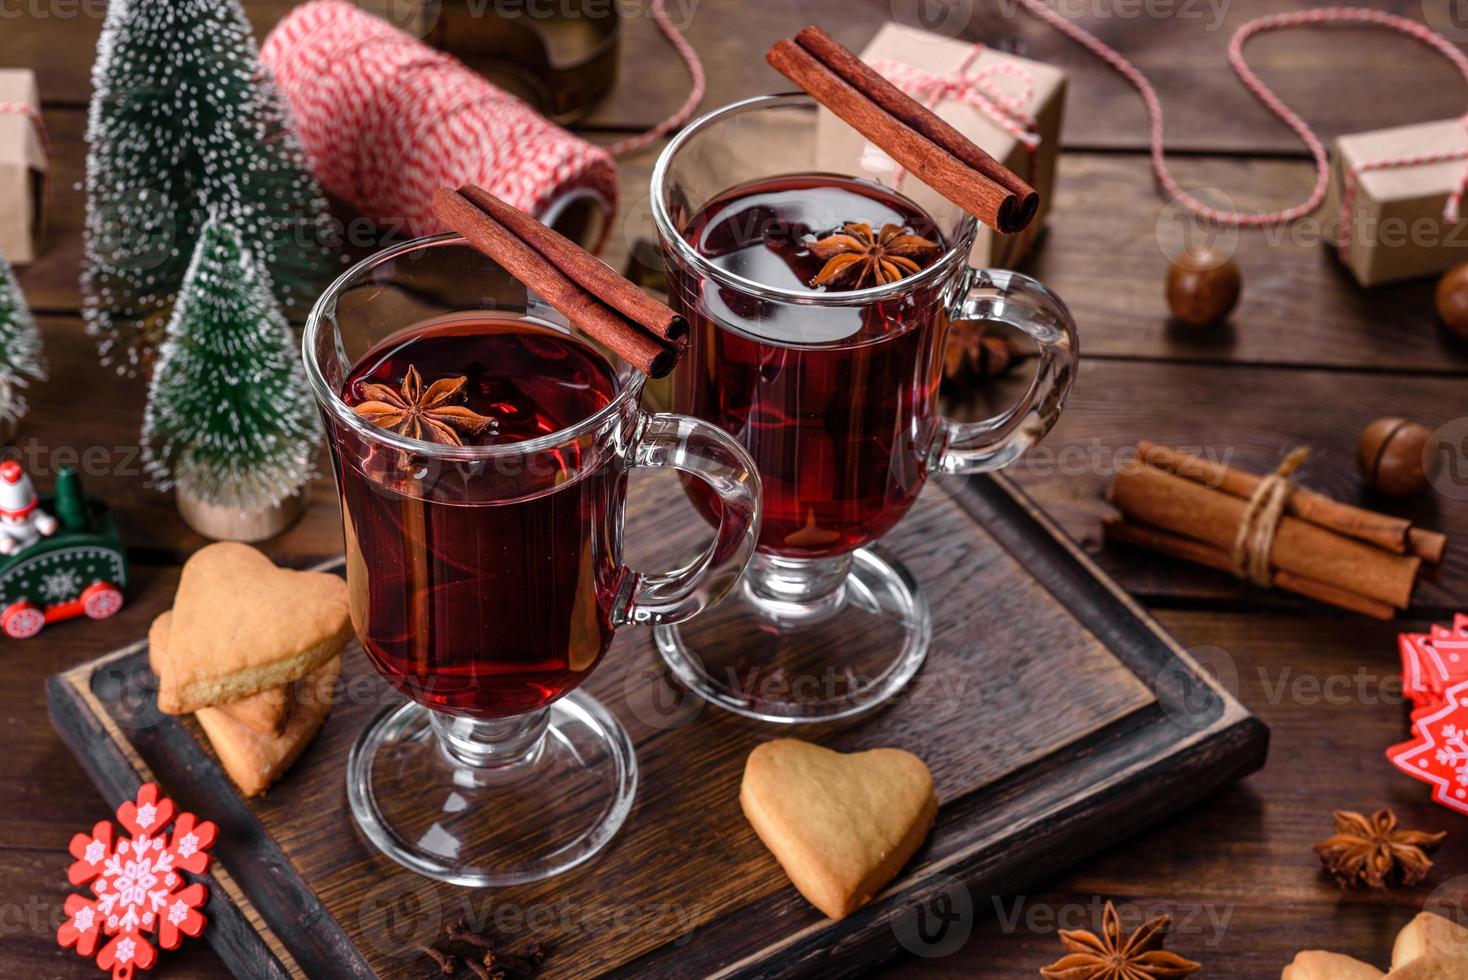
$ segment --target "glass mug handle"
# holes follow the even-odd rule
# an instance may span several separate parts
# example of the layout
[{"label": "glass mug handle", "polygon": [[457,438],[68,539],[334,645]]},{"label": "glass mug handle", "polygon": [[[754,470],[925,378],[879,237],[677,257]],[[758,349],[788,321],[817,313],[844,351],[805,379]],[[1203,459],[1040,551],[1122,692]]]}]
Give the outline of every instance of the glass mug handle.
[{"label": "glass mug handle", "polygon": [[643,417],[630,456],[632,467],[672,468],[704,481],[720,499],[721,520],[711,547],[687,565],[664,574],[629,574],[614,607],[614,624],[674,624],[689,619],[724,596],[740,578],[754,551],[760,527],[760,480],[754,464],[743,447],[721,429],[706,422],[675,414],[662,413]]},{"label": "glass mug handle", "polygon": [[1035,377],[1023,398],[1004,412],[986,420],[964,423],[946,420],[937,471],[950,474],[968,474],[995,470],[1010,464],[1047,434],[1059,417],[1076,375],[1078,343],[1073,317],[1060,299],[1036,280],[1007,270],[968,268],[960,282],[960,295],[950,313],[951,320],[988,320],[1010,325],[1032,338],[1039,346],[1039,362]]}]

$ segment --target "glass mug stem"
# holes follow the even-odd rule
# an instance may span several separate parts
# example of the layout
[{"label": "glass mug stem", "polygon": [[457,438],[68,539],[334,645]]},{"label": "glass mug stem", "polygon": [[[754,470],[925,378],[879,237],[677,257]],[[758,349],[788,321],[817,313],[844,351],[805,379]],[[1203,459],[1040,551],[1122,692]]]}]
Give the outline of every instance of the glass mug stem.
[{"label": "glass mug stem", "polygon": [[746,595],[765,610],[773,619],[789,622],[819,618],[839,611],[844,601],[844,587],[853,562],[851,553],[820,559],[798,559],[758,553],[746,572],[745,587]]},{"label": "glass mug stem", "polygon": [[1034,279],[1006,270],[968,268],[961,278],[950,320],[978,320],[1003,323],[1017,329],[1035,341],[1039,350],[1038,367],[1028,390],[1021,400],[995,417],[965,424],[945,419],[934,468],[938,473],[969,474],[998,470],[1012,463],[1048,433],[1060,416],[1066,398],[1073,384],[1079,353],[1074,321],[1060,298]]},{"label": "glass mug stem", "polygon": [[457,769],[466,770],[481,780],[496,775],[511,775],[533,763],[539,754],[549,725],[549,708],[544,708],[521,715],[502,719],[485,720],[435,713],[429,715],[440,748],[449,762]]}]

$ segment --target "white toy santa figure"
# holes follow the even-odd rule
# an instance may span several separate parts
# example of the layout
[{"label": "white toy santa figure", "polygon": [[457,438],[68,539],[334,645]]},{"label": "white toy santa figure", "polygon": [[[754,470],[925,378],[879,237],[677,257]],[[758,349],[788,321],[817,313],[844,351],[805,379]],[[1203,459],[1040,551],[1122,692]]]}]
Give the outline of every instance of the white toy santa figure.
[{"label": "white toy santa figure", "polygon": [[38,496],[30,479],[17,461],[9,460],[0,464],[0,555],[12,555],[32,545],[42,537],[51,535],[57,530],[57,520],[38,508]]}]

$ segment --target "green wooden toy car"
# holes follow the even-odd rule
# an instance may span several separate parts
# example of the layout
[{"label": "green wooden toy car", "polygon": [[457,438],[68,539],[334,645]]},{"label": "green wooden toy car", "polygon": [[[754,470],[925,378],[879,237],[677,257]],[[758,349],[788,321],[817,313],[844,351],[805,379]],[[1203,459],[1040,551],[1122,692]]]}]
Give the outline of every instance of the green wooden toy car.
[{"label": "green wooden toy car", "polygon": [[[105,502],[84,496],[76,469],[64,468],[58,472],[55,494],[37,499],[26,476],[15,462],[0,463],[0,536],[9,536],[13,552],[0,557],[0,630],[15,639],[32,637],[47,624],[84,615],[92,619],[107,619],[122,608],[128,579],[127,557]],[[52,533],[27,531],[28,527],[53,528]]]}]

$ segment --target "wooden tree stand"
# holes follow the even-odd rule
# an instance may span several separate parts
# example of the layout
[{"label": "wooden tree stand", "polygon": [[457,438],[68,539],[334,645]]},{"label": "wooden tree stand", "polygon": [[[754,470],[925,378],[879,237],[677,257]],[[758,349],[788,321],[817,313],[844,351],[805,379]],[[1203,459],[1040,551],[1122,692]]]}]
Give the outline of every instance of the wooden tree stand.
[{"label": "wooden tree stand", "polygon": [[304,488],[273,506],[246,510],[207,503],[179,488],[175,493],[176,503],[180,514],[188,526],[203,536],[216,540],[256,542],[268,539],[282,533],[299,519],[305,508],[305,492]]}]

